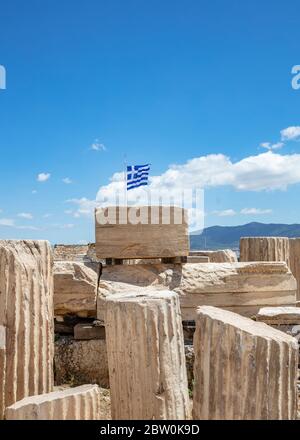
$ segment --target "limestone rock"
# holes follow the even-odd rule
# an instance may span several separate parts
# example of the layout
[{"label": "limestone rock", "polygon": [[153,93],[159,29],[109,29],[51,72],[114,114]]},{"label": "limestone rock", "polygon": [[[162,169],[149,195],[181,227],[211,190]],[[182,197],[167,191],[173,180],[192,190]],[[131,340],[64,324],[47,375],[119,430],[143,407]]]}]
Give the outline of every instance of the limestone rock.
[{"label": "limestone rock", "polygon": [[182,420],[189,417],[189,401],[183,337],[181,318],[178,296],[174,293],[169,291],[153,291],[149,294],[129,294],[121,296],[111,296],[107,302],[105,320],[111,395],[112,419],[123,419],[134,420],[138,419],[151,420]]},{"label": "limestone rock", "polygon": [[238,261],[236,253],[233,250],[229,249],[224,249],[226,250],[206,251],[208,250],[196,251],[190,251],[190,256],[199,256],[207,257],[209,258],[209,262],[218,263],[233,263]]},{"label": "limestone rock", "polygon": [[56,375],[55,377],[56,385],[61,385],[66,383],[80,385],[87,383],[94,383],[104,387],[109,387],[109,378],[107,356],[106,343],[104,339],[92,340],[76,340],[68,336],[64,336],[55,341],[55,369]]},{"label": "limestone rock", "polygon": [[[182,208],[174,207],[156,207],[152,206],[136,207],[121,207],[116,206],[112,207],[95,209],[96,237],[96,252],[97,258],[134,259],[185,256],[189,255],[189,241],[187,217],[187,213]],[[110,223],[106,224],[100,224],[110,213],[112,217]],[[181,223],[177,224],[180,217]],[[170,215],[166,214],[170,211]]]},{"label": "limestone rock", "polygon": [[208,256],[202,256],[192,255],[187,257],[187,263],[206,263],[210,262],[210,260]]},{"label": "limestone rock", "polygon": [[3,366],[3,351],[4,352],[5,373],[2,369],[0,390],[4,390],[4,406],[0,407],[0,419],[3,415],[4,407],[8,406],[25,397],[51,391],[53,384],[53,338],[53,270],[52,251],[49,243],[45,241],[25,241],[3,240],[0,244],[0,326],[5,328],[5,336],[1,336],[1,347],[6,346],[6,350],[1,349],[1,362]]},{"label": "limestone rock", "polygon": [[85,258],[88,251],[88,245],[74,245],[56,244],[53,251],[54,261],[83,261]]},{"label": "limestone rock", "polygon": [[5,415],[7,420],[100,420],[100,408],[101,404],[100,397],[100,391],[98,385],[84,385],[76,388],[70,388],[65,390],[24,398],[6,409]]},{"label": "limestone rock", "polygon": [[289,262],[291,270],[293,274],[297,281],[297,301],[300,301],[300,238],[289,239],[290,255],[290,262]]},{"label": "limestone rock", "polygon": [[295,325],[300,324],[300,308],[296,307],[265,307],[261,308],[256,316],[256,320],[264,322],[270,325],[286,325],[293,324]]},{"label": "limestone rock", "polygon": [[285,263],[277,262],[250,262],[248,263],[220,263],[160,265],[139,265],[104,267],[99,286],[97,314],[99,319],[104,319],[104,314],[106,299],[114,295],[129,292],[142,292],[146,294],[146,290],[156,289],[161,290],[169,289],[179,294],[183,320],[194,320],[196,315],[196,307],[203,305],[211,305],[231,310],[246,316],[254,316],[262,306],[294,306],[296,299],[296,281]]},{"label": "limestone rock", "polygon": [[98,276],[99,265],[95,263],[86,263],[71,261],[65,261],[63,262],[55,262],[54,267],[54,303],[55,315],[76,314],[81,314],[82,317],[88,316],[95,317],[96,313],[96,291]]},{"label": "limestone rock", "polygon": [[296,387],[298,360],[298,345],[296,339],[265,324],[256,322],[236,314],[213,307],[202,306],[198,309],[194,345],[195,357],[194,372],[193,419],[243,419],[295,419],[297,410],[297,396]]},{"label": "limestone rock", "polygon": [[84,323],[79,323],[74,326],[74,338],[77,340],[84,340],[101,339],[105,339],[105,327],[103,326],[96,325]]},{"label": "limestone rock", "polygon": [[284,237],[244,237],[240,239],[240,262],[255,261],[283,261],[289,264],[289,255],[290,251],[289,244],[289,239]]},{"label": "limestone rock", "polygon": [[4,326],[0,326],[0,420],[3,416],[3,415],[5,407],[5,387],[6,365],[6,330]]}]

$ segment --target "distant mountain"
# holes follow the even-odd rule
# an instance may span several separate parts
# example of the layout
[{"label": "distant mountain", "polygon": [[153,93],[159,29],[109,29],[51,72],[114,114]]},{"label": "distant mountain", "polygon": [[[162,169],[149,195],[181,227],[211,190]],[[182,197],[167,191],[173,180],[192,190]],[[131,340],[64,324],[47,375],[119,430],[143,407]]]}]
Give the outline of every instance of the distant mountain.
[{"label": "distant mountain", "polygon": [[239,241],[241,237],[262,236],[279,236],[292,238],[293,237],[300,237],[300,224],[294,224],[290,225],[286,224],[267,224],[254,222],[238,226],[214,226],[205,228],[201,234],[198,232],[193,232],[190,236],[191,250],[210,249],[212,250],[217,249],[223,249],[228,248],[235,249],[239,249]]}]

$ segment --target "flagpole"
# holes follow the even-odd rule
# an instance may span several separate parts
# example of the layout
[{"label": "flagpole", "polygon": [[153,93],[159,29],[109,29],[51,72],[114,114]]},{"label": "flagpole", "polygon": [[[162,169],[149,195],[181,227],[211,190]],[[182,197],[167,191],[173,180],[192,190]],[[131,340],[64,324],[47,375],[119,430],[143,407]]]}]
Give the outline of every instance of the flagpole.
[{"label": "flagpole", "polygon": [[125,196],[124,201],[125,199],[126,206],[126,208],[128,203],[127,194],[127,156],[128,155],[124,154],[124,188],[125,194],[124,194]]}]

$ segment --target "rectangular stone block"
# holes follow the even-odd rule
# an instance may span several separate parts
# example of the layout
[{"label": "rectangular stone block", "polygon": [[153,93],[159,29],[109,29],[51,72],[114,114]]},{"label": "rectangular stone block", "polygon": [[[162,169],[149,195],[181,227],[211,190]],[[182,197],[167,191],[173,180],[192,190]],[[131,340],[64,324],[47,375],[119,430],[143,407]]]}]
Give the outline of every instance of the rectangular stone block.
[{"label": "rectangular stone block", "polygon": [[99,264],[97,263],[87,263],[71,261],[54,262],[54,303],[55,315],[75,314],[82,317],[96,317],[96,290],[98,278]]},{"label": "rectangular stone block", "polygon": [[210,260],[208,256],[196,256],[192,255],[194,256],[188,256],[187,259],[187,263],[206,263],[210,262]]},{"label": "rectangular stone block", "polygon": [[5,327],[5,333],[2,332],[2,346],[7,347],[2,352],[1,363],[5,365],[2,375],[0,389],[4,390],[4,394],[0,417],[3,417],[4,407],[8,406],[25,397],[51,391],[53,386],[53,356],[54,352],[53,311],[53,270],[52,251],[49,243],[45,241],[23,241],[5,240],[0,242],[0,326]]},{"label": "rectangular stone block", "polygon": [[220,250],[210,251],[206,250],[198,251],[190,251],[190,256],[197,256],[208,257],[210,262],[217,263],[228,263],[232,262],[233,263],[238,261],[237,259],[237,255],[233,250],[229,249],[223,249],[225,250]]},{"label": "rectangular stone block", "polygon": [[194,369],[193,419],[228,420],[295,419],[297,412],[297,381],[298,359],[298,344],[296,339],[265,324],[253,321],[234,313],[213,307],[203,306],[198,308],[194,341],[195,362]]},{"label": "rectangular stone block", "polygon": [[105,339],[105,327],[91,324],[80,324],[82,323],[75,325],[74,330],[74,338],[77,340],[86,340],[101,339]]},{"label": "rectangular stone block", "polygon": [[[112,207],[96,209],[95,213],[96,235],[96,254],[99,259],[111,258],[118,259],[135,259],[184,256],[189,255],[189,239],[187,217],[186,211],[178,207],[163,207],[146,206],[138,208],[132,207]],[[109,216],[110,220],[107,224],[103,224],[104,220]]]},{"label": "rectangular stone block", "polygon": [[5,416],[7,420],[100,420],[100,391],[98,385],[83,385],[78,387],[25,398],[17,402],[6,409]]},{"label": "rectangular stone block", "polygon": [[263,322],[270,325],[287,325],[291,324],[298,325],[300,324],[300,308],[296,307],[265,307],[261,308],[256,316],[256,320]]},{"label": "rectangular stone block", "polygon": [[99,320],[104,318],[105,300],[112,295],[132,291],[138,292],[142,288],[170,289],[179,294],[181,310],[183,320],[194,320],[196,316],[196,307],[203,305],[209,305],[231,310],[246,316],[255,316],[261,307],[268,306],[296,306],[296,281],[286,263],[276,262],[250,262],[248,263],[209,263],[201,264],[144,265],[104,267],[99,286],[97,315]]}]

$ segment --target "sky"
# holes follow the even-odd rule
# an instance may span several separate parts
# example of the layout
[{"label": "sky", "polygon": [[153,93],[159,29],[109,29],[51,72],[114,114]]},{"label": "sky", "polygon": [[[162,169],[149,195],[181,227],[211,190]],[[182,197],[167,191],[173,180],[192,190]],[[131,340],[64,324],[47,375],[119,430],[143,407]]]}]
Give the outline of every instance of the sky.
[{"label": "sky", "polygon": [[109,202],[121,183],[125,156],[128,164],[151,164],[150,186],[165,192],[183,187],[204,189],[205,198],[205,226],[244,224],[253,221],[268,223],[300,223],[300,90],[292,88],[292,67],[300,64],[299,1],[257,0],[246,2],[227,0],[146,1],[140,0],[51,0],[2,0],[0,6],[0,64],[6,70],[6,89],[0,91],[0,238],[22,238],[47,239],[54,243],[81,243],[94,241],[94,226],[93,213],[96,199],[106,195]]}]

